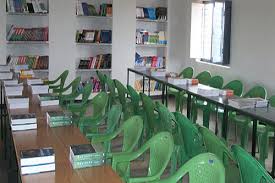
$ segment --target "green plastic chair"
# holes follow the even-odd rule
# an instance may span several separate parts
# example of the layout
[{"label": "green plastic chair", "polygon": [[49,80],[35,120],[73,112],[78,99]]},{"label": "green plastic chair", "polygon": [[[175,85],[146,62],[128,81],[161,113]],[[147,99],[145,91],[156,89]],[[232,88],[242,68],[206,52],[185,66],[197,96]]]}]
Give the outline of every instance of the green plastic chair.
[{"label": "green plastic chair", "polygon": [[[231,112],[229,116],[229,120],[237,125],[241,128],[241,145],[244,149],[247,146],[248,142],[248,133],[249,125],[251,122],[251,118],[248,117],[243,115],[238,115],[234,112]],[[266,99],[267,94],[266,89],[260,86],[255,86],[246,93],[243,97],[246,98],[252,98],[259,97],[265,99]]]},{"label": "green plastic chair", "polygon": [[[159,180],[169,162],[173,149],[174,144],[172,135],[168,132],[160,132],[154,136],[144,144],[141,148],[134,152],[128,153],[121,153],[113,155],[112,167],[118,174],[118,175],[122,177],[125,182],[130,183],[149,182]],[[148,151],[150,151],[150,157],[147,177],[135,177],[137,178],[130,177],[130,162],[135,160]]]},{"label": "green plastic chair", "polygon": [[206,148],[204,144],[202,136],[199,131],[196,125],[193,123],[186,117],[180,113],[178,112],[174,112],[176,113],[173,113],[179,126],[180,127],[183,140],[183,144],[184,148],[183,149],[180,153],[181,155],[181,159],[177,162],[180,162],[180,166],[182,165],[192,158],[199,154],[204,153],[206,152]]},{"label": "green plastic chair", "polygon": [[141,115],[143,114],[142,109],[140,105],[141,98],[140,96],[132,86],[128,85],[127,84],[128,93],[130,98],[131,104],[133,107],[133,111],[135,115]]},{"label": "green plastic chair", "polygon": [[114,82],[109,76],[105,75],[106,77],[106,83],[108,88],[109,94],[109,108],[113,105],[118,103],[118,95],[116,91],[115,83]]},{"label": "green plastic chair", "polygon": [[207,151],[207,152],[215,154],[218,158],[222,161],[225,168],[225,177],[226,183],[232,183],[232,182],[236,183],[240,183],[240,176],[239,171],[237,166],[237,162],[236,162],[234,157],[230,150],[222,140],[220,139],[213,133],[208,129],[204,127],[199,127],[199,130],[203,137],[204,143],[206,147]]},{"label": "green plastic chair", "polygon": [[66,69],[57,79],[49,81],[45,81],[44,84],[49,85],[49,89],[52,89],[54,93],[58,93],[54,90],[63,89],[66,79],[69,73],[68,69],[67,71]]},{"label": "green plastic chair", "polygon": [[[200,84],[202,84],[207,85],[209,80],[211,79],[211,75],[209,71],[204,71],[200,73],[194,78],[197,79],[198,79]],[[186,103],[188,95],[187,97],[187,94],[183,91],[181,91],[180,94],[179,103],[180,101],[180,110],[182,113],[183,109],[183,104]]]},{"label": "green plastic chair", "polygon": [[91,116],[85,116],[83,113],[80,117],[79,124],[80,131],[84,134],[89,131],[89,132],[93,131],[94,132],[98,132],[98,128],[95,128],[94,124],[95,125],[99,126],[99,123],[102,123],[104,118],[105,118],[106,113],[106,109],[108,105],[108,100],[109,98],[107,93],[105,92],[101,92],[95,96],[89,103],[89,106],[91,103],[93,111],[93,115]]},{"label": "green plastic chair", "polygon": [[[95,136],[99,134],[102,135],[112,133],[116,130],[119,125],[119,123],[121,116],[122,112],[122,108],[121,105],[113,105],[111,109],[99,120],[98,121],[96,120],[88,121],[87,119],[87,124],[84,120],[79,124],[81,124],[81,128],[82,132],[85,131],[86,137],[90,140]],[[106,120],[106,128],[104,132],[98,130],[103,125]]]},{"label": "green plastic chair", "polygon": [[[197,117],[198,109],[202,109],[200,110],[204,111],[204,109],[208,107],[208,103],[206,101],[200,100],[194,97],[193,96],[192,105],[192,120],[195,124],[197,120]],[[221,89],[223,85],[223,81],[224,81],[222,77],[220,76],[213,76],[208,82],[208,86],[219,89]],[[209,128],[209,121],[208,119],[204,119],[203,122],[203,126]]]},{"label": "green plastic chair", "polygon": [[208,153],[204,153],[196,156],[190,160],[179,169],[175,174],[168,178],[161,180],[152,182],[155,183],[175,183],[180,181],[184,176],[188,174],[189,178],[189,183],[225,183],[225,172],[224,167],[221,161],[214,154]]},{"label": "green plastic chair", "polygon": [[75,102],[67,105],[67,110],[71,112],[73,115],[73,121],[77,126],[79,121],[79,120],[85,113],[87,109],[88,105],[88,100],[92,90],[92,86],[91,84],[87,84],[83,89],[82,94],[82,99],[80,103],[79,102]]},{"label": "green plastic chair", "polygon": [[[103,143],[105,148],[105,152],[108,159],[112,158],[112,156],[117,154],[124,153],[128,153],[132,152],[137,145],[137,144],[142,133],[143,125],[143,121],[141,117],[139,116],[133,116],[123,123],[122,126],[113,132],[108,132],[104,134],[101,134],[93,135],[92,139],[92,143]],[[123,142],[121,152],[111,152],[111,141],[120,135],[121,134],[123,134]]]},{"label": "green plastic chair", "polygon": [[100,81],[101,91],[105,91],[106,93],[106,75],[99,71],[96,71],[99,81]]},{"label": "green plastic chair", "polygon": [[[59,94],[59,102],[61,106],[65,103],[68,104],[70,104],[74,102],[77,97],[82,93],[78,92],[78,87],[80,83],[81,79],[81,77],[77,77],[76,79],[71,82],[68,86],[63,89],[60,89]],[[65,92],[71,89],[71,93],[67,94],[62,94]]]},{"label": "green plastic chair", "polygon": [[[173,95],[175,98],[176,111],[179,111],[180,109],[180,105],[179,101],[180,95],[180,91],[174,88],[170,87],[168,89],[168,95]],[[194,69],[192,67],[188,67],[184,69],[179,75],[179,77],[191,79],[193,76]]]},{"label": "green plastic chair", "polygon": [[244,149],[237,145],[233,145],[232,148],[233,153],[238,163],[240,170],[240,172],[242,183],[274,183],[274,181],[270,175],[268,173],[261,165],[258,161],[254,159],[251,155],[244,150]]},{"label": "green plastic chair", "polygon": [[159,112],[159,127],[158,131],[166,131],[171,133],[173,137],[174,143],[174,148],[171,159],[171,166],[170,173],[175,173],[179,163],[181,166],[181,151],[182,153],[184,147],[183,142],[183,135],[181,134],[181,130],[179,125],[175,118],[174,114],[169,111],[168,108],[159,102],[156,103],[158,114]]}]

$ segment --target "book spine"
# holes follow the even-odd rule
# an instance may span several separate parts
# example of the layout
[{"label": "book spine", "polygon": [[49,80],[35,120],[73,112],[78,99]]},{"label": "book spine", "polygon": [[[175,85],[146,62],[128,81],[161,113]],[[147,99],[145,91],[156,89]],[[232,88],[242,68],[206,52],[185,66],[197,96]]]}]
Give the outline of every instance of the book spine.
[{"label": "book spine", "polygon": [[73,168],[75,169],[86,168],[90,167],[99,166],[103,164],[104,162],[104,160],[99,160],[93,161],[95,160],[92,160],[88,161],[74,161],[72,164]]},{"label": "book spine", "polygon": [[88,154],[80,155],[72,156],[73,161],[77,161],[75,162],[79,161],[92,160],[90,159],[96,160],[100,160],[104,159],[104,153],[92,153]]}]

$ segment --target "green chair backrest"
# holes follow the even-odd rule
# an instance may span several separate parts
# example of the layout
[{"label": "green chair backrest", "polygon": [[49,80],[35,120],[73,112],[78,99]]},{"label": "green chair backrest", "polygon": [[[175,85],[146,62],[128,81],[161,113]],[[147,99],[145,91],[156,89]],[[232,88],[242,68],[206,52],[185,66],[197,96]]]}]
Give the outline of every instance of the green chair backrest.
[{"label": "green chair backrest", "polygon": [[110,96],[111,103],[112,101],[113,103],[116,97],[116,90],[114,82],[109,76],[106,76],[106,82]]},{"label": "green chair backrest", "polygon": [[208,81],[210,80],[211,76],[210,72],[208,71],[204,71],[200,73],[196,76],[196,79],[198,79],[200,84],[208,85]]},{"label": "green chair backrest", "polygon": [[206,148],[204,145],[203,139],[196,125],[193,123],[186,117],[180,113],[179,112],[175,112],[174,115],[176,119],[176,120],[180,126],[182,135],[183,137],[184,148],[185,154],[183,158],[183,163],[187,161],[197,155],[202,153],[206,152]]},{"label": "green chair backrest", "polygon": [[106,133],[110,133],[115,131],[117,128],[119,124],[119,121],[121,117],[122,109],[121,105],[113,105],[110,110],[109,112],[108,110],[107,119],[107,126]]},{"label": "green chair backrest", "polygon": [[99,71],[96,71],[98,78],[100,81],[101,91],[106,91],[106,75]]},{"label": "green chair backrest", "polygon": [[239,146],[237,145],[233,145],[232,148],[233,153],[238,163],[240,171],[242,182],[243,183],[274,183],[274,181],[270,175],[268,173],[257,160],[255,160],[252,156]]},{"label": "green chair backrest", "polygon": [[71,87],[71,94],[73,94],[77,93],[77,90],[79,86],[81,79],[81,77],[78,77],[74,79],[69,85],[64,88],[62,89],[64,90],[60,90],[60,94],[61,94],[70,89]]},{"label": "green chair backrest", "polygon": [[126,95],[128,92],[127,88],[118,80],[115,79],[114,82],[117,89],[119,100],[123,108],[123,111],[125,111],[127,106],[126,105]]},{"label": "green chair backrest", "polygon": [[140,105],[139,104],[141,100],[140,96],[132,86],[128,85],[127,84],[128,93],[130,97],[132,105],[134,109],[134,113],[137,115],[139,112]]},{"label": "green chair backrest", "polygon": [[189,175],[189,183],[225,183],[225,172],[224,167],[221,161],[216,156],[216,155],[209,153],[204,153],[196,156],[183,165],[175,174],[170,177],[169,178],[154,182],[155,183],[174,183],[179,182],[182,177],[187,174]]},{"label": "green chair backrest", "polygon": [[180,127],[177,122],[175,118],[174,114],[169,111],[168,108],[159,102],[156,103],[158,114],[159,112],[159,131],[166,131],[170,132],[173,136],[175,146],[176,145],[182,145],[183,143],[183,136],[182,136]]},{"label": "green chair backrest", "polygon": [[215,134],[208,129],[204,127],[199,127],[199,130],[203,137],[204,143],[206,147],[207,151],[207,152],[215,154],[218,158],[222,161],[225,168],[226,182],[228,183],[232,182],[236,183],[240,182],[240,176],[237,168],[237,164],[234,157],[229,148],[225,145],[223,141],[218,138]]},{"label": "green chair backrest", "polygon": [[259,97],[265,99],[266,99],[267,93],[266,89],[264,87],[260,86],[256,86],[254,87],[247,92],[243,97],[248,98],[252,98]]},{"label": "green chair backrest", "polygon": [[92,100],[91,103],[93,107],[93,114],[96,116],[103,116],[105,114],[108,102],[108,98],[109,98],[107,93],[105,92],[101,92],[95,96]]},{"label": "green chair backrest", "polygon": [[92,87],[93,88],[91,84],[86,84],[82,91],[82,102],[80,103],[85,104],[87,104],[92,91]]},{"label": "green chair backrest", "polygon": [[238,96],[242,96],[243,92],[243,83],[239,80],[234,80],[232,81],[231,81],[223,87],[223,89],[227,89],[232,90],[234,91],[234,95]]},{"label": "green chair backrest", "polygon": [[272,95],[269,99],[269,104],[271,107],[275,107],[275,94],[273,97]]},{"label": "green chair backrest", "polygon": [[183,78],[187,78],[191,79],[193,76],[194,69],[192,67],[188,67],[184,69],[179,75],[179,76]]},{"label": "green chair backrest", "polygon": [[144,111],[145,109],[146,122],[150,130],[153,132],[156,130],[157,126],[157,124],[155,116],[155,109],[156,107],[154,102],[151,98],[146,95],[142,93],[140,93],[141,98],[143,107]]},{"label": "green chair backrest", "polygon": [[210,80],[209,78],[208,85],[214,88],[221,89],[223,85],[224,80],[223,79],[221,76],[213,76]]},{"label": "green chair backrest", "polygon": [[65,81],[69,73],[69,72],[70,71],[66,70],[58,76],[55,80],[51,81],[49,81],[50,86],[51,85],[56,84],[60,79],[60,86],[62,86],[63,85],[64,87]]}]

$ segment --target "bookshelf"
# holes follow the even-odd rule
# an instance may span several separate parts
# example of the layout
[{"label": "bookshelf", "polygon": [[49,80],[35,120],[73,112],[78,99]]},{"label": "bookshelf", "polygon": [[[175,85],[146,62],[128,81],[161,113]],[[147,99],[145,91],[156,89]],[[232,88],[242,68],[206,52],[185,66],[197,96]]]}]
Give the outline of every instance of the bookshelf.
[{"label": "bookshelf", "polygon": [[[136,15],[136,53],[135,66],[143,66],[149,69],[166,68],[168,59],[168,22],[168,0],[136,0],[136,8],[137,6]],[[151,85],[151,96],[159,96],[162,92],[157,82],[153,82]],[[136,74],[135,78],[135,87],[137,91],[142,91],[142,88],[139,87],[141,86],[136,84],[140,82],[142,78]],[[167,17],[158,15],[163,15],[163,9]],[[148,86],[148,81],[144,84]],[[151,15],[147,12],[151,11]],[[152,38],[150,38],[152,34]],[[145,89],[146,92],[146,86]]]},{"label": "bookshelf", "polygon": [[[33,61],[35,57],[37,58],[35,62],[37,63],[39,58],[42,56],[47,56],[47,59],[39,60],[39,65],[35,68],[30,68],[34,70],[34,72],[36,77],[47,78],[49,77],[49,40],[48,36],[49,30],[49,0],[32,1],[32,2],[26,1],[28,2],[13,3],[18,0],[5,0],[6,6],[6,54],[7,62],[10,57],[14,58],[10,64],[18,65],[22,65],[22,60],[24,63],[24,58],[28,60],[28,64],[24,64],[31,66],[29,63],[30,60],[25,58],[33,57]],[[43,62],[42,67],[40,70],[39,66],[41,66],[41,62]],[[45,66],[46,63],[47,69]]]}]

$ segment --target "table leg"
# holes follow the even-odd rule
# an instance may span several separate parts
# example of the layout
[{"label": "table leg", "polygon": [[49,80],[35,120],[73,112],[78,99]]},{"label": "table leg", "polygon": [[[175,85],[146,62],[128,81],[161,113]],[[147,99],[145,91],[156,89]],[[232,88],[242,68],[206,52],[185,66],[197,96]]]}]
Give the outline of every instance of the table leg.
[{"label": "table leg", "polygon": [[257,134],[257,120],[254,119],[253,121],[253,125],[252,138],[252,156],[255,157],[256,152],[256,148]]},{"label": "table leg", "polygon": [[145,85],[145,77],[143,75],[143,94],[145,91],[145,87],[144,89]]},{"label": "table leg", "polygon": [[165,100],[164,102],[165,98],[164,100],[165,90],[165,86],[166,85],[162,84],[162,104],[164,104]]},{"label": "table leg", "polygon": [[218,111],[219,107],[220,106],[216,105],[216,112],[215,110],[216,114],[215,119],[216,117],[215,122],[215,133],[217,136],[218,132]]},{"label": "table leg", "polygon": [[168,107],[168,88],[165,84],[165,88],[166,100],[166,107]]},{"label": "table leg", "polygon": [[223,119],[222,132],[222,137],[226,140],[227,140],[227,136],[228,126],[228,110],[226,106],[224,109]]},{"label": "table leg", "polygon": [[187,103],[187,118],[191,120],[191,106],[192,108],[191,103],[191,96],[188,92]]},{"label": "table leg", "polygon": [[148,96],[150,96],[151,84],[151,79],[149,77],[148,86]]}]

